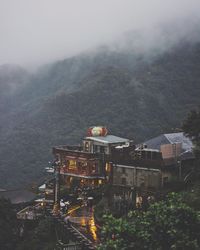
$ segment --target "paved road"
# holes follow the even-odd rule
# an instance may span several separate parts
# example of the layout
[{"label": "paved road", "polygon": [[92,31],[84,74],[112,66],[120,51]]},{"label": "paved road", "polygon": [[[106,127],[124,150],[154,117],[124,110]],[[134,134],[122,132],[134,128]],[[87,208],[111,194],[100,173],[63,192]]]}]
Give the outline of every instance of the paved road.
[{"label": "paved road", "polygon": [[95,223],[94,216],[94,212],[93,208],[90,208],[86,206],[83,206],[73,210],[70,213],[70,222],[72,222],[77,228],[77,229],[92,241],[95,243],[99,243],[98,231],[97,227]]}]

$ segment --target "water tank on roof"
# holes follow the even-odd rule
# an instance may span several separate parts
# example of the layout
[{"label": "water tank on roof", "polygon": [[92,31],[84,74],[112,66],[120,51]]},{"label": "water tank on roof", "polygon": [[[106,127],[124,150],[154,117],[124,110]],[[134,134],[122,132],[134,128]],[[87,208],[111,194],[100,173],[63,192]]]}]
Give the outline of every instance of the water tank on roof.
[{"label": "water tank on roof", "polygon": [[88,136],[106,136],[108,132],[107,128],[102,126],[97,126],[93,127],[90,127],[87,132]]}]

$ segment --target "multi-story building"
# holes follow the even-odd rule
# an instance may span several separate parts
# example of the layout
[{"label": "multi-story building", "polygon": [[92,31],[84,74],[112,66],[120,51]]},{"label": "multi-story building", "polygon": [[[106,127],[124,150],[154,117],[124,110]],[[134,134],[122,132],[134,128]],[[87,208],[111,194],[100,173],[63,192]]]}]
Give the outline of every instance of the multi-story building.
[{"label": "multi-story building", "polygon": [[102,127],[95,127],[89,130],[89,135],[83,139],[82,146],[58,146],[53,148],[53,153],[56,159],[59,164],[59,168],[60,174],[62,178],[68,187],[73,185],[80,186],[97,186],[101,185],[106,182],[110,180],[111,169],[112,149],[117,146],[128,145],[130,140],[112,135],[107,135],[107,130]]},{"label": "multi-story building", "polygon": [[184,169],[176,168],[179,159],[183,164],[189,159],[193,159],[191,142],[180,133],[176,134],[164,135],[146,142],[140,146],[136,147],[131,140],[107,134],[106,128],[100,127],[94,127],[89,129],[88,134],[83,140],[81,146],[57,146],[52,149],[56,160],[56,171],[63,184],[67,187],[98,187],[106,183],[112,184],[114,195],[121,193],[127,197],[136,192],[138,193],[147,192],[156,192],[162,188],[171,179],[169,178],[175,174],[178,178]]}]

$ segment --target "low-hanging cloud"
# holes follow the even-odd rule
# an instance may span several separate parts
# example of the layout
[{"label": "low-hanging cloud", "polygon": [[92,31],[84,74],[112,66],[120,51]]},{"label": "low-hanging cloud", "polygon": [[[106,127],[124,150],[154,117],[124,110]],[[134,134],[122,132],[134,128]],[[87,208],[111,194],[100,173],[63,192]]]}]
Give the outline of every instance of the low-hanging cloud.
[{"label": "low-hanging cloud", "polygon": [[[199,39],[196,29],[200,20],[199,16],[200,4],[200,0],[152,0],[148,1],[142,0],[83,0],[20,0],[16,1],[10,0],[0,0],[0,32],[1,36],[0,45],[0,64],[9,63],[15,63],[25,65],[31,64],[37,65],[68,57],[103,44],[115,44],[115,48],[130,47],[141,50],[148,50],[157,46],[160,49],[169,47],[178,41],[185,39],[189,41],[195,41]],[[138,34],[137,38],[131,34]]]}]

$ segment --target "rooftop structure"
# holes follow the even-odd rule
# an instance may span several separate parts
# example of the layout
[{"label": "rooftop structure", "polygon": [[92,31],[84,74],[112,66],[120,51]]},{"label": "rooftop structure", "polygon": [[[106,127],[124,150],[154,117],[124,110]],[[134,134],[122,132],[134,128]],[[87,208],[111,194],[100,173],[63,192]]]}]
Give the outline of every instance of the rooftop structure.
[{"label": "rooftop structure", "polygon": [[144,149],[136,149],[131,140],[113,135],[109,135],[107,129],[104,127],[91,127],[88,131],[87,135],[82,142],[82,146],[69,146],[67,145],[57,146],[53,148],[53,153],[55,156],[56,161],[59,165],[59,173],[66,186],[70,187],[74,185],[79,186],[99,186],[107,182],[112,182],[112,164],[118,164],[148,168],[154,168],[158,169],[162,168],[163,164],[162,154],[159,150],[146,148]]},{"label": "rooftop structure", "polygon": [[[53,153],[55,157],[55,165],[54,171],[55,177],[54,198],[55,204],[59,204],[59,187],[60,183],[69,188],[76,187],[81,190],[93,189],[99,187],[104,184],[109,183],[115,186],[131,188],[136,188],[141,191],[147,189],[156,190],[166,185],[175,177],[180,180],[185,178],[191,170],[192,166],[189,160],[194,158],[192,151],[192,142],[182,133],[164,134],[145,142],[137,148],[131,140],[113,135],[109,135],[106,128],[96,127],[90,128],[87,135],[83,140],[81,146],[71,146],[65,145],[53,147]],[[55,205],[55,211],[57,210]]]},{"label": "rooftop structure", "polygon": [[180,160],[193,159],[194,157],[192,150],[193,150],[193,146],[192,142],[189,138],[185,136],[183,132],[179,132],[181,133],[177,133],[163,134],[161,135],[144,142],[143,144],[147,146],[147,148],[160,150],[162,152],[163,156],[164,159],[171,158],[175,158]]},{"label": "rooftop structure", "polygon": [[96,142],[98,142],[106,144],[117,144],[122,143],[122,144],[126,143],[130,143],[128,142],[131,140],[123,138],[112,135],[108,135],[104,136],[100,136],[90,137],[86,137],[85,140],[90,140]]},{"label": "rooftop structure", "polygon": [[192,142],[189,138],[185,136],[183,132],[178,132],[180,133],[176,133],[162,134],[149,140],[144,142],[145,146],[146,144],[148,148],[156,149],[160,150],[160,146],[166,144],[174,144],[181,143],[182,145],[182,152],[190,150],[191,151],[193,146]]}]

